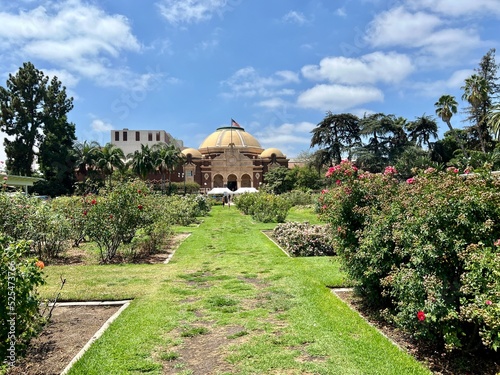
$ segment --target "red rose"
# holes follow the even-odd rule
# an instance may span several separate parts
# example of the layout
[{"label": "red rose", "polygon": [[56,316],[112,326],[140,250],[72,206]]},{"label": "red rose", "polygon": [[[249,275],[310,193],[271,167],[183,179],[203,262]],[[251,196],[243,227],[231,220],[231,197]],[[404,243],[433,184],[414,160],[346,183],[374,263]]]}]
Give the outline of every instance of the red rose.
[{"label": "red rose", "polygon": [[139,205],[137,206],[139,210],[142,210],[143,208],[143,206],[141,205]]},{"label": "red rose", "polygon": [[83,215],[86,216],[87,215],[87,211],[85,211],[87,210],[83,211]]},{"label": "red rose", "polygon": [[92,205],[95,205],[97,203],[96,199],[93,199],[91,202]]},{"label": "red rose", "polygon": [[418,311],[417,315],[417,319],[420,321],[424,321],[426,317],[425,318],[425,313],[422,311]]}]

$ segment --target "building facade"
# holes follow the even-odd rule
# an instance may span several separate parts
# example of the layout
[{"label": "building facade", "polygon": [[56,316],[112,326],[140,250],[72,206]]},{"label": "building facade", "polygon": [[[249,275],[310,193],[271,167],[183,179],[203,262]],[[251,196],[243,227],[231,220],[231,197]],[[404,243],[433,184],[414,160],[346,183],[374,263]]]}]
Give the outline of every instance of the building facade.
[{"label": "building facade", "polygon": [[263,182],[265,174],[273,168],[282,167],[288,167],[288,158],[277,148],[263,149],[257,139],[245,131],[243,127],[219,127],[203,141],[198,149],[186,148],[181,151],[187,159],[182,171],[187,182],[194,182],[199,184],[203,192],[219,187],[226,187],[233,191],[243,187],[253,187],[258,189]]},{"label": "building facade", "polygon": [[[185,157],[185,163],[168,176],[172,182],[197,183],[200,187],[201,192],[206,192],[215,187],[226,187],[233,191],[243,187],[253,187],[258,189],[263,182],[265,174],[273,168],[281,167],[288,167],[288,158],[277,148],[263,149],[258,140],[240,126],[219,127],[205,139],[198,148],[183,148],[183,142],[175,139],[165,131],[159,130],[131,130],[127,129],[111,131],[111,143],[121,148],[126,156],[137,150],[141,150],[141,145],[152,146],[159,143],[175,144]],[[148,176],[148,180],[157,181],[161,180],[161,176],[156,173]]]},{"label": "building facade", "polygon": [[130,130],[126,128],[122,130],[111,130],[111,143],[116,146],[122,149],[125,155],[126,156],[137,150],[141,150],[141,145],[145,145],[152,146],[159,143],[173,144],[182,149],[182,142],[173,138],[170,134],[162,130]]}]

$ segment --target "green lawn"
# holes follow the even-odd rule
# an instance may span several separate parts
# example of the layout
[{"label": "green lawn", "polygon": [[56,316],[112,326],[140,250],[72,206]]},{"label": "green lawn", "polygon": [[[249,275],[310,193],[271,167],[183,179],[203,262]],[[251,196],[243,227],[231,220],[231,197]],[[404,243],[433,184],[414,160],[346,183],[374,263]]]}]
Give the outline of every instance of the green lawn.
[{"label": "green lawn", "polygon": [[[62,298],[73,300],[135,298],[132,303],[73,368],[69,374],[161,374],[174,363],[175,374],[192,374],[186,347],[193,337],[214,335],[218,332],[232,332],[224,338],[229,344],[219,349],[225,369],[221,374],[428,374],[427,369],[396,347],[330,292],[327,286],[342,286],[348,283],[336,258],[289,258],[260,231],[275,225],[256,223],[249,217],[243,215],[235,208],[216,206],[200,226],[187,228],[193,234],[182,243],[169,264],[154,265],[92,266],[84,267],[48,266],[49,283],[42,291],[45,296],[52,296],[61,274],[67,279]],[[294,220],[312,220],[316,215],[294,211]]]}]

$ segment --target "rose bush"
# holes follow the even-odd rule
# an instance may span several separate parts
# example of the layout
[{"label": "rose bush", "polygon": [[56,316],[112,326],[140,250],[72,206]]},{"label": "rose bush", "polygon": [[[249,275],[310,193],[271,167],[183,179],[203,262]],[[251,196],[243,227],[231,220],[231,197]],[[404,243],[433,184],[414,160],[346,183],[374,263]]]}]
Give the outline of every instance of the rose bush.
[{"label": "rose bush", "polygon": [[445,173],[430,169],[399,184],[391,171],[376,176],[358,172],[356,177],[332,186],[330,190],[322,195],[320,204],[323,217],[332,224],[334,241],[350,275],[358,282],[358,290],[368,303],[382,310],[385,317],[416,336],[442,344],[448,349],[474,350],[482,346],[496,350],[499,345],[498,305],[500,297],[500,255],[495,242],[500,232],[500,183],[498,179],[475,177],[462,178],[456,168],[449,168]]},{"label": "rose bush", "polygon": [[24,240],[15,241],[11,238],[0,235],[0,363],[13,363],[23,352],[32,337],[37,334],[44,321],[39,311],[40,298],[37,292],[37,287],[45,283],[45,279],[42,272],[44,266],[42,262],[30,256],[30,243]]},{"label": "rose bush", "polygon": [[291,207],[291,202],[284,197],[279,195],[262,192],[256,193],[245,193],[237,196],[233,200],[237,208],[241,210],[243,213],[253,216],[251,217],[257,221],[264,222],[271,222],[280,223],[284,222],[287,215]]}]

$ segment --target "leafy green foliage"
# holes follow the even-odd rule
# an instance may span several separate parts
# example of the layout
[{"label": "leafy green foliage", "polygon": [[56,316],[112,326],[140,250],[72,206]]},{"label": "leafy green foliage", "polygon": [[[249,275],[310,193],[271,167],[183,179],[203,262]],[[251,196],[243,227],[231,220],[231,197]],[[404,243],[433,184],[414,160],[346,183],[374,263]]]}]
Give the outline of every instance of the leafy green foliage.
[{"label": "leafy green foliage", "polygon": [[234,198],[235,205],[244,213],[253,217],[256,221],[267,223],[269,222],[280,223],[284,222],[292,204],[284,197],[263,192],[258,193],[245,193]]},{"label": "leafy green foliage", "polygon": [[[500,180],[480,177],[461,178],[456,168],[449,168],[444,173],[431,168],[399,184],[393,176],[396,170],[387,168],[384,174],[373,175],[359,172],[353,179],[350,175],[321,197],[322,215],[332,225],[334,242],[350,274],[358,283],[358,288],[366,301],[383,310],[384,316],[417,337],[443,344],[449,349],[473,350],[481,346],[497,350],[498,346],[498,307],[500,291],[500,266],[497,237],[500,229]],[[350,170],[346,163],[330,173],[333,178],[337,178],[341,170]]]},{"label": "leafy green foliage", "polygon": [[10,238],[0,235],[0,323],[0,362],[14,363],[17,356],[20,356],[31,338],[38,332],[43,322],[39,312],[40,299],[36,289],[45,282],[42,271],[44,264],[29,256],[30,244],[26,241],[14,241]]}]

